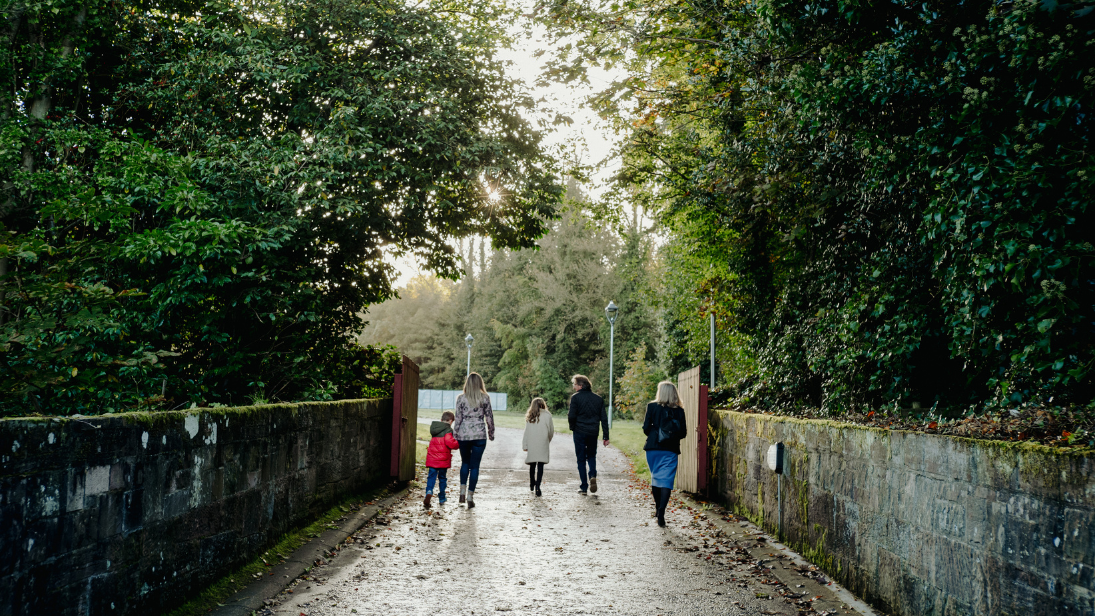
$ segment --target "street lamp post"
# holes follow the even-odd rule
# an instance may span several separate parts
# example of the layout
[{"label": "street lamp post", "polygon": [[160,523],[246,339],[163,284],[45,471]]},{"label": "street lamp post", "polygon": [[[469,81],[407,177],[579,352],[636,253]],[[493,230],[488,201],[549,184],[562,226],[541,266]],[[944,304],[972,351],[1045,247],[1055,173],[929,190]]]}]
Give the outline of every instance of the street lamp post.
[{"label": "street lamp post", "polygon": [[709,378],[710,390],[713,392],[715,388],[716,378],[716,366],[715,335],[715,316],[712,311],[710,314],[710,369]]},{"label": "street lamp post", "polygon": [[613,391],[614,369],[614,325],[619,309],[612,300],[605,309],[606,316],[610,324],[610,357],[609,390],[608,423],[611,429],[613,414]]},{"label": "street lamp post", "polygon": [[474,339],[472,335],[468,333],[464,340],[467,348],[467,372],[466,374],[470,376],[470,362],[471,350]]}]

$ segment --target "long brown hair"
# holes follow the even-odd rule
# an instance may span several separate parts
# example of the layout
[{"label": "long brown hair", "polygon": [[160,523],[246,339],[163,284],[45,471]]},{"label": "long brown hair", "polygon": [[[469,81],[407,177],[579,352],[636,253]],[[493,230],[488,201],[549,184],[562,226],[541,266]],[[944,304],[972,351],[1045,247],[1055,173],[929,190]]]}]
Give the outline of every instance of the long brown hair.
[{"label": "long brown hair", "polygon": [[476,372],[471,372],[466,378],[463,390],[463,393],[470,409],[476,408],[488,397],[482,377]]},{"label": "long brown hair", "polygon": [[525,415],[526,422],[531,423],[537,423],[542,410],[546,410],[546,403],[544,399],[536,396],[532,401]]}]

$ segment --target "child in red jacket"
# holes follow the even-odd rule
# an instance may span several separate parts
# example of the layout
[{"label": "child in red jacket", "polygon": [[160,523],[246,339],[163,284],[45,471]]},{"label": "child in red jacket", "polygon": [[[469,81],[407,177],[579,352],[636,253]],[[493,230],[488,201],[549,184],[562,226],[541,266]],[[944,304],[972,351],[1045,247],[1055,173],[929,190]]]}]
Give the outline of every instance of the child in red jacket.
[{"label": "child in red jacket", "polygon": [[435,481],[439,484],[439,503],[443,505],[446,501],[447,470],[451,467],[452,455],[452,450],[459,448],[459,442],[455,439],[451,426],[455,420],[454,412],[446,411],[442,414],[441,421],[433,421],[430,428],[431,439],[428,446],[426,464],[428,471],[426,493],[423,503],[425,508],[430,509]]}]

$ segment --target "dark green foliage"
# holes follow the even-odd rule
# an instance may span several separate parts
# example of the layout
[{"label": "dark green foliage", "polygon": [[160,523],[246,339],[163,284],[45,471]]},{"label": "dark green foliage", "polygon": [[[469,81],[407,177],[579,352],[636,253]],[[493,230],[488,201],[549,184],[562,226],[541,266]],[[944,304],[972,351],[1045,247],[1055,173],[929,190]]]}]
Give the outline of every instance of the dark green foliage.
[{"label": "dark green foliage", "polygon": [[[145,404],[242,403],[246,398],[296,400],[354,396],[381,392],[395,364],[391,350],[357,348],[361,308],[391,296],[391,269],[383,255],[411,254],[440,275],[455,277],[457,261],[446,239],[474,233],[489,236],[498,247],[528,247],[542,232],[561,190],[539,146],[539,133],[519,115],[529,103],[491,57],[502,41],[492,22],[501,16],[493,5],[408,8],[401,3],[352,1],[137,4],[55,2],[35,5],[11,0],[3,4],[6,44],[0,69],[6,87],[0,119],[0,329],[0,412],[97,413]],[[503,195],[497,202],[487,199],[487,186]]]},{"label": "dark green foliage", "polygon": [[1090,155],[1095,82],[1095,14],[1091,6],[1032,3],[767,2],[757,3],[553,5],[554,24],[565,32],[576,22],[587,28],[579,52],[608,47],[632,49],[631,74],[617,89],[637,103],[630,115],[606,95],[603,108],[632,124],[621,179],[640,188],[673,230],[681,282],[709,304],[677,321],[698,320],[708,308],[718,314],[720,331],[745,346],[756,368],[737,383],[741,393],[771,404],[816,406],[832,411],[916,402],[947,405],[1086,402],[1092,398],[1095,361],[1095,282],[1091,200],[1095,163]]}]

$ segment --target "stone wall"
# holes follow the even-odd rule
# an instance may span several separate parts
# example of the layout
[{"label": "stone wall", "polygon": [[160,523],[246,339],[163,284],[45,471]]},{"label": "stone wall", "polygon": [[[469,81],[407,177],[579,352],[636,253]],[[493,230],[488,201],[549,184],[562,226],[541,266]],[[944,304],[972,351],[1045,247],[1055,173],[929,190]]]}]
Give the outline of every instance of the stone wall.
[{"label": "stone wall", "polygon": [[777,480],[763,460],[770,443],[784,441],[787,455],[782,491],[784,540],[820,565],[839,582],[886,613],[906,616],[1095,614],[1095,456],[1060,451],[1037,445],[994,442],[745,413],[712,411],[709,436],[714,477],[710,490],[732,508],[774,532],[777,525]]},{"label": "stone wall", "polygon": [[0,615],[156,614],[180,605],[216,579],[250,561],[290,529],[314,518],[343,496],[388,479],[390,468],[391,400],[351,401],[194,410],[190,412],[141,413],[75,418],[24,418],[0,420]]}]

